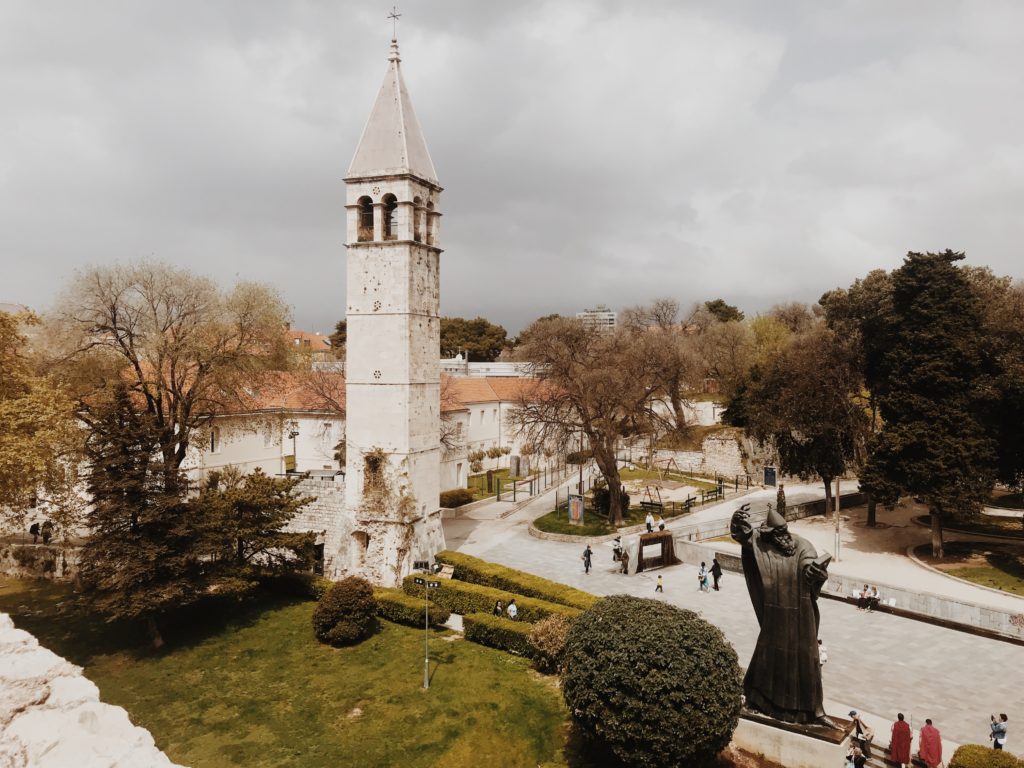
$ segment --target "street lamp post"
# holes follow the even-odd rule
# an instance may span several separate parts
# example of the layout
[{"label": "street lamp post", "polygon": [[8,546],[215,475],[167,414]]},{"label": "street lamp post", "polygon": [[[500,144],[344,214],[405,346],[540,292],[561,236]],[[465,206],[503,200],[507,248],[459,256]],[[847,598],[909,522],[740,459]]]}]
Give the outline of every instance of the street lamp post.
[{"label": "street lamp post", "polygon": [[[440,586],[440,582],[426,579],[426,578],[417,577],[413,580],[415,584],[424,586],[425,616],[424,626],[425,630],[424,649],[424,689],[429,689],[429,600],[429,589],[438,589]],[[415,561],[413,569],[427,572],[431,571],[429,561]]]}]

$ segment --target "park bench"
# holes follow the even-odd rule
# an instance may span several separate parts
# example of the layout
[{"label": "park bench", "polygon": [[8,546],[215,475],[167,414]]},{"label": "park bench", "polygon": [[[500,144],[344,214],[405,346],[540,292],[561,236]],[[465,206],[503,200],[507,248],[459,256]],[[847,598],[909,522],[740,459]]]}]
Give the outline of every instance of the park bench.
[{"label": "park bench", "polygon": [[664,504],[662,502],[648,501],[641,501],[640,504],[641,508],[646,512],[662,512],[664,508]]}]

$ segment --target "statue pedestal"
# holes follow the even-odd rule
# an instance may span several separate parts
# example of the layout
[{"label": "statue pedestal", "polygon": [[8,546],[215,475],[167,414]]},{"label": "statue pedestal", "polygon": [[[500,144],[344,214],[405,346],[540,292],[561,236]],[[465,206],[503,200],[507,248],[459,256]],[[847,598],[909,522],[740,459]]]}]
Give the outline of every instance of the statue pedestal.
[{"label": "statue pedestal", "polygon": [[826,766],[842,766],[849,747],[853,725],[851,721],[839,718],[830,718],[840,727],[832,728],[815,724],[798,724],[783,722],[744,708],[733,736],[733,744],[753,754],[760,754],[770,760],[790,768],[822,768]]}]

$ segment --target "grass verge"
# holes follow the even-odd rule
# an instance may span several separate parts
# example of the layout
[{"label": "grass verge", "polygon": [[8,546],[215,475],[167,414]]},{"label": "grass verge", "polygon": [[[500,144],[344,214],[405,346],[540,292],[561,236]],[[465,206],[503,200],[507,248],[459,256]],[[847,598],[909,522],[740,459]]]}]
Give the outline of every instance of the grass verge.
[{"label": "grass verge", "polygon": [[566,712],[554,684],[531,671],[527,660],[460,640],[450,642],[443,632],[431,633],[431,689],[423,690],[423,632],[382,621],[379,632],[355,648],[333,649],[315,642],[310,624],[314,602],[275,598],[252,605],[216,622],[194,625],[188,630],[167,628],[168,647],[157,653],[144,648],[142,633],[130,625],[103,625],[74,606],[66,587],[0,579],[0,608],[52,650],[85,667],[85,674],[99,686],[104,701],[125,707],[134,722],[148,728],[173,761],[198,768],[293,766],[307,768],[346,766],[509,766],[564,765]]},{"label": "grass verge", "polygon": [[1024,547],[1012,544],[998,544],[974,542],[949,542],[944,545],[945,557],[941,560],[931,557],[931,545],[921,545],[915,549],[915,554],[925,563],[952,576],[984,586],[1013,594],[1024,596]]}]

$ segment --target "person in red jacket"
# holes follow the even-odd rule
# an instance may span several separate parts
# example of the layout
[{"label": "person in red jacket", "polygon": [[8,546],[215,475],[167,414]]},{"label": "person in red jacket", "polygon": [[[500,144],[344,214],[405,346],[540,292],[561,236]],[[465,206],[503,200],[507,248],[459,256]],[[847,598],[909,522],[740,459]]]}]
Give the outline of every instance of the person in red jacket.
[{"label": "person in red jacket", "polygon": [[903,713],[898,713],[898,720],[892,724],[890,744],[890,760],[899,763],[901,768],[907,768],[911,761],[911,752],[912,732],[909,724],[905,719]]}]

